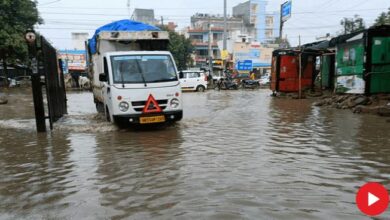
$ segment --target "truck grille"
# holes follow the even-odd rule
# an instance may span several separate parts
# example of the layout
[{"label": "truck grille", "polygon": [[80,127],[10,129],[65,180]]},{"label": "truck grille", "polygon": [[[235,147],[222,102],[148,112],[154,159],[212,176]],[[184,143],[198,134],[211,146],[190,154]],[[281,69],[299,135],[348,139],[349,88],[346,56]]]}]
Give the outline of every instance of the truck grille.
[{"label": "truck grille", "polygon": [[[131,102],[133,109],[137,112],[142,112],[144,107],[145,107],[147,101],[133,101],[135,102]],[[162,100],[156,100],[158,104],[162,110],[166,109],[168,102],[167,98]]]}]

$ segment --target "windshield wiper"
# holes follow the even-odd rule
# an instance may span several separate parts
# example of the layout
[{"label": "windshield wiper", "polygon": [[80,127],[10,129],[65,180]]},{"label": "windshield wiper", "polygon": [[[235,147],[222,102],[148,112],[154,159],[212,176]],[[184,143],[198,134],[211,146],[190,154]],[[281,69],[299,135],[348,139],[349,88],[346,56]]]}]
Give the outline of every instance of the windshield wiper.
[{"label": "windshield wiper", "polygon": [[145,78],[141,67],[137,59],[135,59],[137,66],[138,67],[140,71],[138,72],[140,73],[145,87],[147,87],[147,83]]},{"label": "windshield wiper", "polygon": [[176,79],[159,79],[161,80],[148,81],[151,82],[155,83],[160,82],[167,82],[176,81]]}]

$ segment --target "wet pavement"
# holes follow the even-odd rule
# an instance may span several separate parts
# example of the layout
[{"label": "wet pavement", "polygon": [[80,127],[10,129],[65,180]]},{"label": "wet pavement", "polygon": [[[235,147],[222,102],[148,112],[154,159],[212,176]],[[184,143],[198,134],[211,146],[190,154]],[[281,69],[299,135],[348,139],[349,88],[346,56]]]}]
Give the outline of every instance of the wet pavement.
[{"label": "wet pavement", "polygon": [[[312,106],[312,101],[271,98],[269,90],[243,91],[211,91],[204,93],[184,93],[184,119],[173,127],[148,131],[135,131],[121,130],[105,122],[95,111],[91,93],[68,93],[69,114],[55,125],[55,131],[47,134],[36,134],[30,94],[28,90],[13,92],[8,105],[0,106],[0,219],[226,219],[366,219],[355,206],[355,193],[360,186],[369,181],[377,181],[390,188],[390,123],[378,116],[353,114],[348,110],[326,109]],[[388,210],[381,218],[390,218]]]}]

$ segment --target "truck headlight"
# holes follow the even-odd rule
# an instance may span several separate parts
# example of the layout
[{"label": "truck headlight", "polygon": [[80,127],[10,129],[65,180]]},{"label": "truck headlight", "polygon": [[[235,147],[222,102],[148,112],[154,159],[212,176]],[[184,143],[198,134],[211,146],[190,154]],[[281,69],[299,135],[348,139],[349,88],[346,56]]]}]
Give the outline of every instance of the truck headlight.
[{"label": "truck headlight", "polygon": [[178,99],[174,98],[170,101],[170,104],[171,108],[178,108],[180,103],[180,101]]},{"label": "truck headlight", "polygon": [[124,102],[120,102],[119,105],[119,109],[120,111],[124,112],[128,111],[129,107],[129,104],[128,103],[123,101]]}]

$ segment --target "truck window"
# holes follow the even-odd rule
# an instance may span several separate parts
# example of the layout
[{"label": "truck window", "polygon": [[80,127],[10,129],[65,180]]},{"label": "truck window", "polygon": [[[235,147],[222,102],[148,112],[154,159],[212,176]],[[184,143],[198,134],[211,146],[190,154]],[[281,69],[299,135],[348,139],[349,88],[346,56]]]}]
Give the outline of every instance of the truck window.
[{"label": "truck window", "polygon": [[114,83],[127,83],[131,84],[138,83],[152,83],[163,82],[176,81],[178,80],[175,68],[170,56],[166,55],[147,55],[143,56],[135,55],[123,55],[121,56],[115,56],[111,57]]}]

